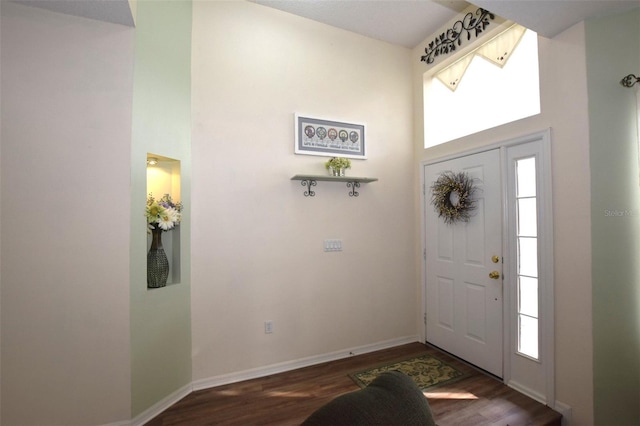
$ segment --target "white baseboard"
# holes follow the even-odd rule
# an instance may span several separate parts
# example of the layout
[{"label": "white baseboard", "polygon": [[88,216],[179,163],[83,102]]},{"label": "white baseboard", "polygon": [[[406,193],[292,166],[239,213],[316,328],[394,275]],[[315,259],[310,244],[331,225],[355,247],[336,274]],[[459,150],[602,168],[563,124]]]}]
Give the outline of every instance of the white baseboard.
[{"label": "white baseboard", "polygon": [[528,396],[543,404],[547,405],[555,411],[562,415],[562,426],[568,426],[571,424],[572,416],[572,411],[571,407],[557,400],[553,401],[553,405],[549,404],[546,399],[543,395],[524,386],[518,383],[513,381],[508,381],[507,385],[512,388],[523,394]]},{"label": "white baseboard", "polygon": [[542,404],[547,405],[547,401],[544,395],[521,384],[515,381],[511,380],[505,384],[509,385],[508,386],[529,397],[533,399]]},{"label": "white baseboard", "polygon": [[117,421],[119,422],[114,422],[106,424],[101,425],[103,426],[131,426],[131,421]]},{"label": "white baseboard", "polygon": [[266,366],[197,380],[192,383],[193,390],[195,391],[228,384],[263,377],[270,375],[293,370],[335,360],[347,358],[351,356],[372,352],[419,341],[419,337],[416,335],[380,342],[375,344],[367,345],[309,357]]},{"label": "white baseboard", "polygon": [[137,416],[130,423],[131,426],[142,426],[180,400],[193,391],[193,387],[191,383],[168,395],[164,398]]},{"label": "white baseboard", "polygon": [[561,414],[563,416],[562,419],[562,426],[568,426],[571,424],[572,418],[572,408],[566,404],[556,400],[555,403],[554,410]]},{"label": "white baseboard", "polygon": [[418,336],[408,336],[381,342],[314,356],[232,373],[195,381],[170,394],[131,420],[113,423],[103,426],[141,426],[153,419],[178,401],[194,391],[257,378],[314,365],[389,348],[420,341]]},{"label": "white baseboard", "polygon": [[570,426],[572,419],[572,408],[568,405],[561,402],[557,400],[553,401],[553,405],[547,402],[545,397],[541,394],[526,387],[518,383],[513,381],[508,381],[507,385],[512,388],[523,394],[528,396],[543,404],[547,405],[555,411],[562,415],[562,426]]}]

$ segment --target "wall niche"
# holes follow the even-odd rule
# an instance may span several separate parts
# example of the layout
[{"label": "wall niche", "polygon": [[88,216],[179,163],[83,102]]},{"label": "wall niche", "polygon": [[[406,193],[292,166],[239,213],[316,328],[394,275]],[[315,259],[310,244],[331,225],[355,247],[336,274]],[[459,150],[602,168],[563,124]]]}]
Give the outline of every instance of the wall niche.
[{"label": "wall niche", "polygon": [[[181,283],[181,254],[180,247],[181,233],[179,220],[174,213],[181,211],[181,175],[180,160],[175,159],[155,154],[147,153],[147,174],[146,178],[147,200],[147,218],[150,212],[154,213],[158,211],[153,208],[155,203],[164,219],[164,223],[153,222],[150,227],[156,229],[148,231],[147,240],[147,289],[161,288],[169,285]],[[170,229],[163,231],[162,227],[167,227],[167,219],[176,224]],[[167,206],[166,200],[171,200],[169,211],[164,210]],[[150,205],[151,196],[155,202]],[[168,264],[168,271],[164,270]],[[166,255],[166,260],[162,257]]]}]

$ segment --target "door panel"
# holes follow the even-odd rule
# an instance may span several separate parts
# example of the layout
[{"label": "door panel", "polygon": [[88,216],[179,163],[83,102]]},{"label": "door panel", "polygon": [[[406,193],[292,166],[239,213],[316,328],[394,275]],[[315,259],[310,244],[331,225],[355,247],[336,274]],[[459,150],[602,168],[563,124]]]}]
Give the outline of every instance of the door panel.
[{"label": "door panel", "polygon": [[453,232],[451,228],[447,228],[439,227],[437,231],[438,239],[438,244],[437,248],[438,252],[438,259],[442,261],[453,261]]},{"label": "door panel", "polygon": [[439,277],[438,284],[438,302],[439,306],[438,315],[438,325],[452,331],[454,322],[453,319],[454,315],[453,304],[454,300],[453,295],[453,281],[445,278]]},{"label": "door panel", "polygon": [[465,298],[467,303],[466,310],[466,325],[467,337],[475,340],[480,343],[486,343],[485,323],[484,320],[486,316],[485,304],[486,294],[484,286],[472,283],[466,283],[466,291]]},{"label": "door panel", "polygon": [[[491,263],[492,256],[502,257],[502,212],[499,150],[494,150],[425,166],[425,184],[428,189],[444,171],[465,172],[475,180],[477,204],[469,221],[447,225],[437,214],[430,203],[425,208],[426,285],[427,341],[468,361],[502,378],[502,265]],[[490,279],[489,274],[496,269],[500,274],[500,279]],[[429,192],[425,199],[430,200]]]}]

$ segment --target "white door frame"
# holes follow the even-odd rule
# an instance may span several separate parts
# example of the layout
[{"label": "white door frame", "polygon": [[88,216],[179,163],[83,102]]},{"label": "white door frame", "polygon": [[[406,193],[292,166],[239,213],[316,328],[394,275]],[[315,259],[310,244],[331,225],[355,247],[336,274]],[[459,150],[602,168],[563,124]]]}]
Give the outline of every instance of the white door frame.
[{"label": "white door frame", "polygon": [[[551,178],[551,132],[549,128],[542,131],[478,148],[420,162],[420,177],[422,190],[421,203],[421,214],[422,282],[422,297],[421,314],[424,324],[420,331],[420,340],[426,343],[426,226],[425,219],[426,209],[430,208],[427,185],[424,179],[424,170],[426,166],[441,162],[496,149],[500,150],[502,174],[502,198],[503,224],[502,235],[504,251],[503,256],[505,265],[511,265],[515,261],[510,253],[510,238],[507,220],[507,148],[514,146],[539,141],[543,147],[542,182],[544,194],[544,202],[541,210],[546,217],[546,226],[542,231],[545,237],[541,239],[540,261],[546,284],[541,293],[541,323],[540,338],[541,356],[546,360],[545,365],[546,401],[541,401],[550,407],[555,408],[554,332],[555,328],[554,319],[553,249],[553,242]],[[528,393],[526,388],[522,388],[511,382],[511,349],[513,345],[513,331],[515,326],[511,307],[512,299],[510,278],[505,270],[503,293],[503,382],[535,399],[540,400],[539,395]]]}]

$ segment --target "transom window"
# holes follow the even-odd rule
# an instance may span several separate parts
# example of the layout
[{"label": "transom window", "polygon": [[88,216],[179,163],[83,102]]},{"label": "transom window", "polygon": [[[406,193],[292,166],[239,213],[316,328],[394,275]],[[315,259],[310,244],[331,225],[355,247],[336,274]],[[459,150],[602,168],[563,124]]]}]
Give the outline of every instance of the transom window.
[{"label": "transom window", "polygon": [[[473,55],[462,77],[455,84],[455,90],[435,77],[435,71],[426,72],[424,79],[424,144],[426,148],[540,113],[540,99],[537,33],[526,29],[516,47],[510,54],[509,59],[501,68],[481,55]],[[461,58],[460,62],[470,58]]]}]

